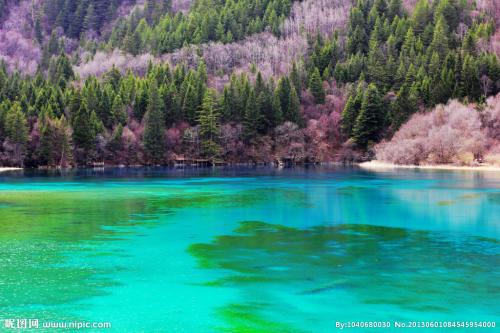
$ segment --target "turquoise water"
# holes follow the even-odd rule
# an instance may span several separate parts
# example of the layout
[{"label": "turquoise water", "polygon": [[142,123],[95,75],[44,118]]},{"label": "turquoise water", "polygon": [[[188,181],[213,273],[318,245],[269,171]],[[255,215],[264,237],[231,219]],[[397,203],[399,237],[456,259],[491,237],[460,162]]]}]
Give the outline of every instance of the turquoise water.
[{"label": "turquoise water", "polygon": [[[41,321],[103,321],[113,323],[110,332],[335,332],[336,321],[496,321],[500,327],[500,174],[492,172],[400,171],[378,173],[346,168],[286,169],[241,169],[188,170],[148,169],[68,172],[64,174],[19,172],[0,174],[0,318],[37,318]],[[347,332],[380,332],[375,329],[350,328]]]}]

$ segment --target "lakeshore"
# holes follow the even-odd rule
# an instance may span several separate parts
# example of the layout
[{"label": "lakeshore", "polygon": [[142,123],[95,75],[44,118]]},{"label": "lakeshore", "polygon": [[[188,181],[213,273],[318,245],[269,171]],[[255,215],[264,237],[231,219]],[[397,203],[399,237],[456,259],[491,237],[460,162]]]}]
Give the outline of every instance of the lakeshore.
[{"label": "lakeshore", "polygon": [[[488,164],[484,164],[476,166],[461,166],[449,164],[435,165],[401,165],[374,160],[360,163],[353,163],[361,168],[369,170],[378,171],[400,169],[412,169],[435,170],[466,171],[479,171],[500,172],[500,166]],[[224,165],[229,166],[253,166],[274,165],[277,167],[283,166],[281,164],[265,163],[258,163],[254,164],[250,163],[240,163],[230,164],[232,163],[224,164],[220,163],[220,166]],[[130,166],[104,165],[101,167],[114,168],[142,168],[146,166],[137,165]],[[0,167],[0,172],[23,170],[23,168],[9,167]],[[337,162],[322,162],[315,165],[345,165],[345,164]],[[175,168],[190,166],[188,165],[182,165],[182,166],[175,164]],[[195,166],[207,167],[207,165],[200,164]]]},{"label": "lakeshore", "polygon": [[10,171],[17,170],[23,170],[20,168],[4,167],[0,167],[0,172]]},{"label": "lakeshore", "polygon": [[400,165],[373,160],[371,161],[358,164],[361,168],[377,171],[378,170],[410,169],[438,170],[466,171],[479,171],[500,172],[500,166],[486,164],[475,166],[460,166],[448,164],[438,165]]}]

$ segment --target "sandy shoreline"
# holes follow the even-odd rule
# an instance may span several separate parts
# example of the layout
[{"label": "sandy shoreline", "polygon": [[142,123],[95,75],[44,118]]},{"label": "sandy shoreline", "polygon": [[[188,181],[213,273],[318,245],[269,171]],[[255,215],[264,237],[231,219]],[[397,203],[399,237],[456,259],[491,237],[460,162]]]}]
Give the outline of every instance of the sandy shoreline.
[{"label": "sandy shoreline", "polygon": [[0,167],[0,172],[10,171],[15,170],[23,170],[20,168],[14,168],[4,167]]},{"label": "sandy shoreline", "polygon": [[401,169],[413,169],[436,170],[452,170],[475,171],[487,171],[500,172],[500,167],[492,165],[470,166],[441,165],[400,165],[382,162],[374,160],[374,161],[365,162],[358,165],[362,168],[373,170],[378,170]]},{"label": "sandy shoreline", "polygon": [[[358,166],[364,169],[371,170],[377,170],[384,171],[382,170],[401,169],[411,169],[434,170],[452,170],[475,171],[481,171],[500,172],[500,166],[491,165],[469,166],[460,166],[445,164],[447,165],[400,165],[373,160],[368,162],[359,163]],[[6,167],[0,167],[0,172],[13,171],[18,170],[22,170],[22,168]]]}]

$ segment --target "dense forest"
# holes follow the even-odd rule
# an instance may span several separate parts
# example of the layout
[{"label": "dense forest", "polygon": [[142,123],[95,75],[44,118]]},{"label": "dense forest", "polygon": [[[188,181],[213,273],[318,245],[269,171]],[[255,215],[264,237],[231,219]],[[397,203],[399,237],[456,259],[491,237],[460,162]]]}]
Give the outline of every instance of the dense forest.
[{"label": "dense forest", "polygon": [[[273,33],[279,34],[279,27],[291,10],[291,0],[270,0],[252,1],[248,0],[230,1],[221,1],[201,0],[195,2],[187,16],[181,12],[175,13],[169,11],[164,15],[159,15],[170,5],[165,1],[149,1],[143,11],[133,13],[131,17],[120,21],[113,30],[109,39],[109,46],[114,47],[121,47],[126,51],[132,54],[138,54],[147,50],[159,54],[172,51],[181,47],[186,44],[198,44],[210,41],[217,41],[230,42],[241,39],[248,35],[260,32],[269,27]],[[158,7],[161,2],[160,10],[152,9]]]},{"label": "dense forest", "polygon": [[[471,164],[486,161],[495,163],[500,155],[500,112],[494,96],[500,93],[500,65],[496,43],[500,6],[488,2],[461,0],[424,0],[414,1],[388,0],[334,0],[329,4],[321,0],[294,2],[290,0],[197,0],[190,4],[160,0],[136,4],[132,1],[70,0],[14,1],[0,1],[0,59],[0,165],[35,167],[64,167],[102,163],[110,165],[150,165],[167,164],[181,157],[230,162],[272,162],[283,158],[297,162],[339,161],[350,162],[376,158],[402,164],[441,163]],[[219,61],[231,49],[231,61]],[[100,66],[99,71],[81,71],[90,66]],[[97,61],[100,54],[108,58],[106,63]],[[19,19],[27,20],[24,25],[12,24]],[[281,45],[277,51],[270,51],[276,45]]]}]

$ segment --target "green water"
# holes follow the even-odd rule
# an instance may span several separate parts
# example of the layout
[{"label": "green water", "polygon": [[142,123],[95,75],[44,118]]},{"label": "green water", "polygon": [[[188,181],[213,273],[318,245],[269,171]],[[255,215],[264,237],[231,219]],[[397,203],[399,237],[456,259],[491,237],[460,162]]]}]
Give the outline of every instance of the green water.
[{"label": "green water", "polygon": [[[368,320],[385,321],[496,321],[500,327],[500,175],[496,173],[409,171],[375,173],[353,169],[267,169],[175,170],[154,169],[87,171],[48,174],[13,172],[0,175],[0,318],[37,318],[41,321],[104,321],[113,323],[110,332],[334,332],[336,321]],[[377,332],[381,330],[358,328],[346,332]]]}]

